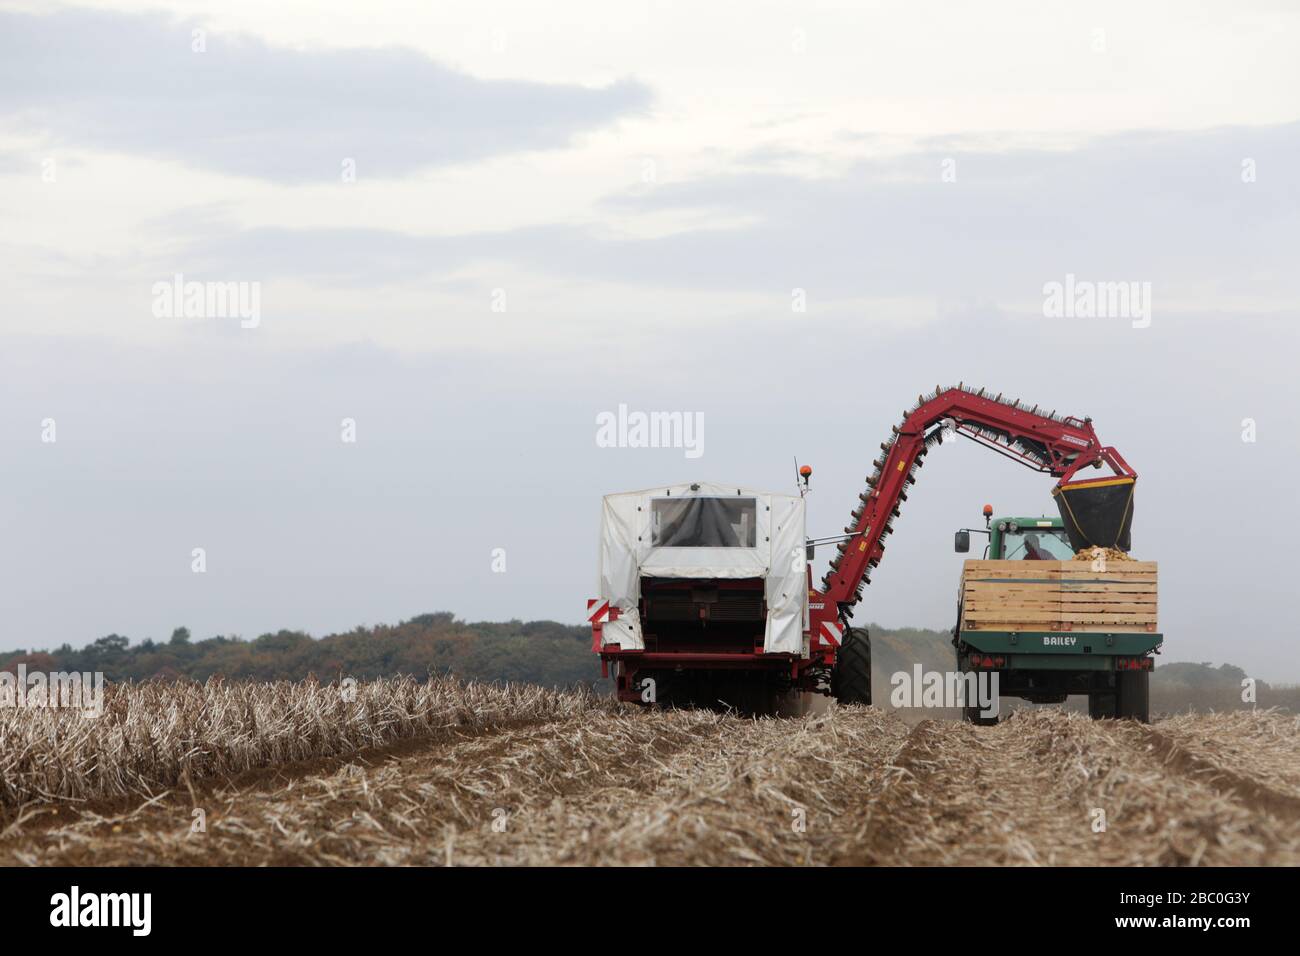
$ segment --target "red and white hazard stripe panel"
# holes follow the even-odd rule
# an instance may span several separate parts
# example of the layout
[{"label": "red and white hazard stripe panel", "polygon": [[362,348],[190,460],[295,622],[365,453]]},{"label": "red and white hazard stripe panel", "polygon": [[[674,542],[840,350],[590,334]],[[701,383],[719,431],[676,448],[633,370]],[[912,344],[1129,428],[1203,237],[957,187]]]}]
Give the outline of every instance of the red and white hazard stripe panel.
[{"label": "red and white hazard stripe panel", "polygon": [[587,613],[589,622],[593,624],[602,624],[610,621],[610,606],[608,600],[592,599],[587,599]]},{"label": "red and white hazard stripe panel", "polygon": [[593,652],[600,653],[603,645],[602,633],[604,624],[619,620],[621,610],[616,606],[611,607],[609,601],[597,599],[587,599],[587,611],[588,619],[592,627],[593,639],[592,648]]},{"label": "red and white hazard stripe panel", "polygon": [[840,646],[843,634],[843,626],[839,622],[831,621],[823,621],[821,624],[821,630],[820,635],[822,640],[837,647]]}]

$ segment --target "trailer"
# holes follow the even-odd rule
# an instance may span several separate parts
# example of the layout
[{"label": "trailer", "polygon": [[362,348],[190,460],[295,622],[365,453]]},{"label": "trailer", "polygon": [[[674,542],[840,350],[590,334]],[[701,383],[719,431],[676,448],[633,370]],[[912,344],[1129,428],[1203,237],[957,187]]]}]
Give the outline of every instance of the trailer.
[{"label": "trailer", "polygon": [[[1149,721],[1149,675],[1164,640],[1158,625],[1158,563],[1128,560],[1108,549],[1074,551],[1062,517],[986,517],[990,542],[983,559],[964,561],[953,641],[960,671],[997,674],[1000,695],[1041,703],[1059,703],[1074,695],[1087,696],[1091,716]],[[985,724],[997,721],[968,706],[963,715],[972,722]],[[969,551],[969,529],[957,533],[956,551]]]}]

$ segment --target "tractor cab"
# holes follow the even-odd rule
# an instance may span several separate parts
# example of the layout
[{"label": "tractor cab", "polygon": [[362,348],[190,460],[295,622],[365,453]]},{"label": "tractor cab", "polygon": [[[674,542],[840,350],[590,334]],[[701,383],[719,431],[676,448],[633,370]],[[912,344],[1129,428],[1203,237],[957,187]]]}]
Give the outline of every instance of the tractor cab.
[{"label": "tractor cab", "polygon": [[986,528],[959,529],[955,537],[955,552],[967,554],[970,550],[970,537],[971,533],[988,535],[989,541],[983,556],[986,560],[1070,560],[1075,553],[1061,517],[993,517],[991,506],[985,506]]},{"label": "tractor cab", "polygon": [[1071,560],[1075,554],[1061,519],[1043,516],[1034,518],[1026,517],[1014,517],[998,518],[990,522],[989,558],[997,560]]}]

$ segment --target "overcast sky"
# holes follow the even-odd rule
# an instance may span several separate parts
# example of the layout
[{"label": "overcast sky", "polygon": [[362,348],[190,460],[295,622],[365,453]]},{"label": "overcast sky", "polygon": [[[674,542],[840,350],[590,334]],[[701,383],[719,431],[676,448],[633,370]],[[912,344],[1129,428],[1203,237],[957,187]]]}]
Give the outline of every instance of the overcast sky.
[{"label": "overcast sky", "polygon": [[[550,618],[577,623],[594,588],[600,495],[696,478],[790,491],[794,455],[814,465],[809,534],[839,533],[888,430],[923,390],[963,381],[1083,417],[1139,471],[1133,554],[1161,562],[1164,660],[1230,661],[1267,680],[1300,681],[1291,564],[1297,551],[1300,387],[1300,13],[1292,3],[491,3],[5,3],[0,32],[0,648],[80,645],[109,633],[164,639],[181,624],[200,637],[299,628],[318,634],[445,609],[469,619]],[[857,616],[859,622],[951,628],[960,566],[950,532],[975,523],[986,500],[1002,513],[1051,513],[1050,480],[962,442],[931,453]],[[596,417],[619,407],[702,415],[704,451],[597,447]],[[1045,283],[1149,282],[1150,317],[1045,315]],[[176,277],[258,290],[258,316],[159,314],[156,285]]]}]

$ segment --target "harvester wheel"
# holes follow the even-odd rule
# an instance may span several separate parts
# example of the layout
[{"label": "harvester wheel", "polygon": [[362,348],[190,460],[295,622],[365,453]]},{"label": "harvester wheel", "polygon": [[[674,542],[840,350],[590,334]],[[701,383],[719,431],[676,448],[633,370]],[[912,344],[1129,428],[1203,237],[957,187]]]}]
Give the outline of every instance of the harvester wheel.
[{"label": "harvester wheel", "polygon": [[1117,674],[1117,686],[1115,716],[1119,719],[1129,719],[1144,723],[1149,723],[1149,671],[1125,671]]},{"label": "harvester wheel", "polygon": [[832,677],[832,692],[839,703],[870,705],[872,701],[871,688],[871,655],[869,634],[865,628],[848,628],[843,638]]}]

